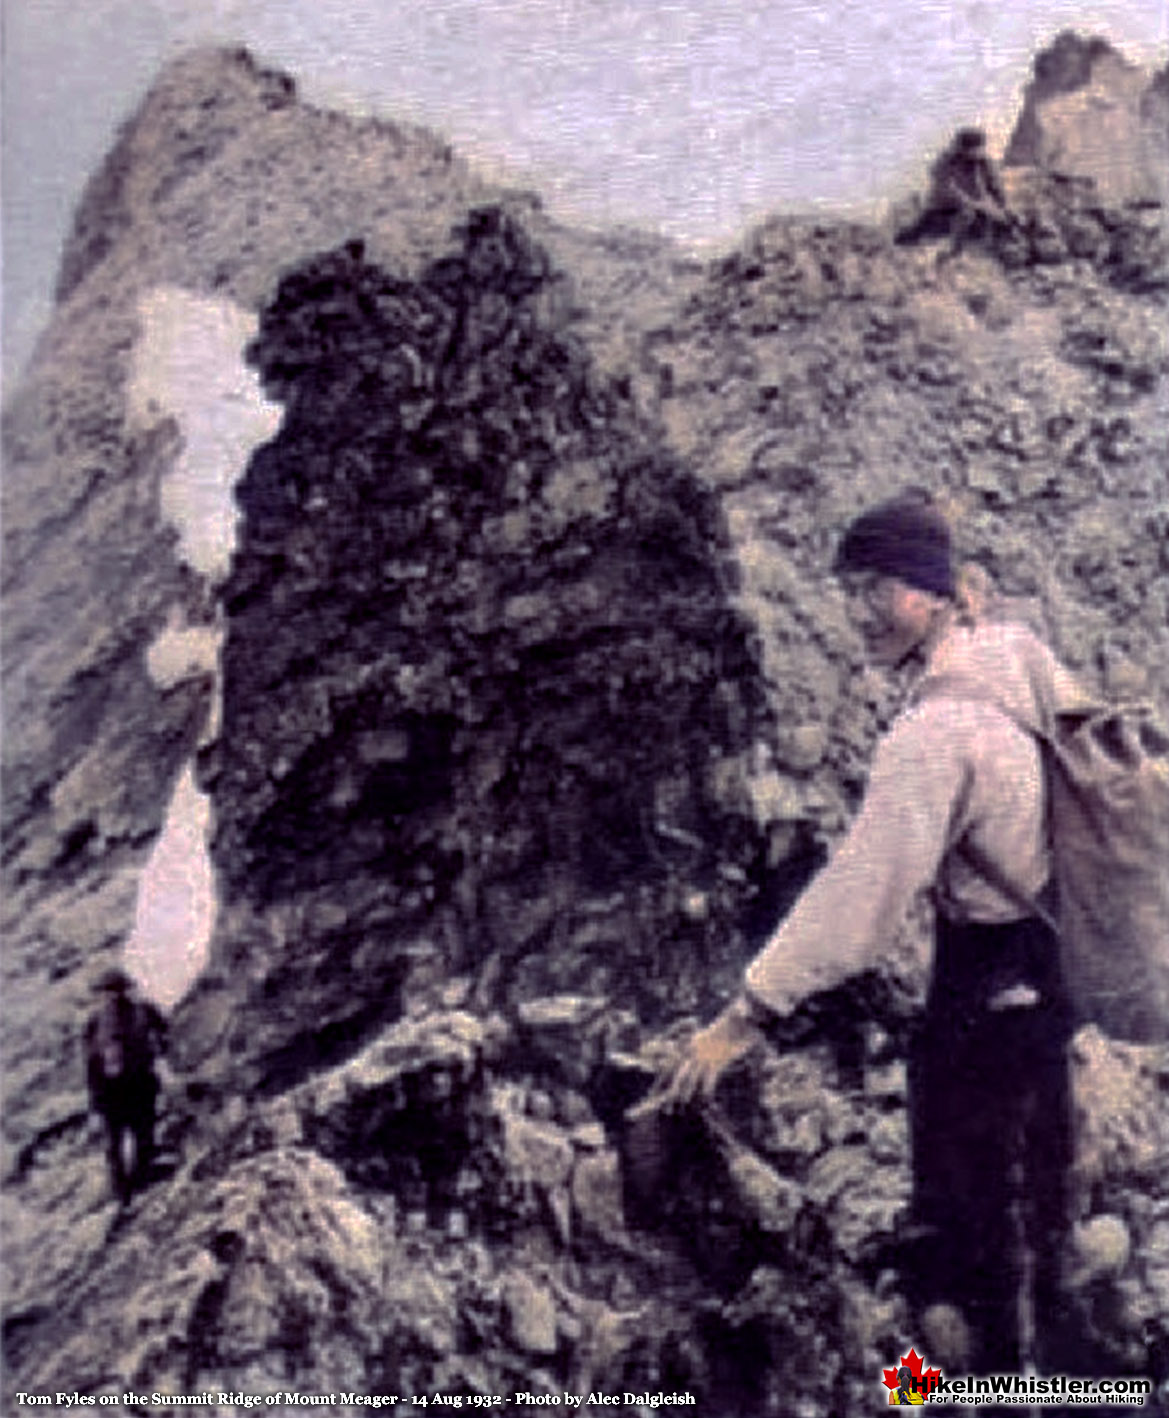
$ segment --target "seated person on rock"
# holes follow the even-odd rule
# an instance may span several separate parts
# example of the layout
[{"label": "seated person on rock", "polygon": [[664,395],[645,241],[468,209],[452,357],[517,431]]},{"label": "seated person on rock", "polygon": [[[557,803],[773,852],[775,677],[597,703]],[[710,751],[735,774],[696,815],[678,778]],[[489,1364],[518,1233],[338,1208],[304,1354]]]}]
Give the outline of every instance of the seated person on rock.
[{"label": "seated person on rock", "polygon": [[898,242],[905,243],[949,235],[958,243],[1010,225],[1011,219],[1005,192],[994,163],[986,152],[984,132],[975,128],[964,128],[959,131],[950,145],[935,162],[932,169],[930,191],[920,215],[910,226],[898,233]]}]

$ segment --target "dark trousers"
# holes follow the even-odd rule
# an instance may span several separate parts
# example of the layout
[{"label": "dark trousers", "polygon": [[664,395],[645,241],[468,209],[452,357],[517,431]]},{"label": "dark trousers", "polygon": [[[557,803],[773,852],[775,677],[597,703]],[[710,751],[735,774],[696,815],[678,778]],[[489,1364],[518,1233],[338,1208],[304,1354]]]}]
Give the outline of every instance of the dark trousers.
[{"label": "dark trousers", "polygon": [[[1071,1027],[1058,974],[1057,941],[1043,922],[1032,919],[1000,925],[956,925],[939,918],[933,977],[925,1017],[910,1056],[910,1102],[916,1219],[924,1229],[917,1297],[922,1306],[942,1300],[958,1306],[972,1329],[974,1372],[1017,1372],[1025,1340],[1037,1359],[1057,1353],[1060,1327],[1060,1265],[1068,1219],[1068,1190],[1072,1148],[1070,1087],[1067,1050]],[[1010,989],[1030,998],[1003,1003]]]},{"label": "dark trousers", "polygon": [[[143,1184],[154,1156],[154,1142],[157,1108],[158,1084],[154,1076],[124,1079],[108,1086],[98,1105],[107,1129],[107,1155],[112,1188],[122,1205],[129,1201],[135,1189]],[[130,1160],[126,1157],[127,1142],[132,1148]]]}]

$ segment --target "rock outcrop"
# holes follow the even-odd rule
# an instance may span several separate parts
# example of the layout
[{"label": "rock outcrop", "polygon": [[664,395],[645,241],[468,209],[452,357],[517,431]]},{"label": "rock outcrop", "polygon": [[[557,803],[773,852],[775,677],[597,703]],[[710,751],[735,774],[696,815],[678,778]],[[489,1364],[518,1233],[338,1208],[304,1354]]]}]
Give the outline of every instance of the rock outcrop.
[{"label": "rock outcrop", "polygon": [[1132,199],[1164,204],[1169,186],[1169,166],[1165,159],[1165,141],[1169,131],[1168,70],[1155,75],[1128,61],[1105,40],[1065,31],[1036,60],[1033,79],[1026,90],[1022,112],[1003,158],[1007,167],[1042,168],[1065,177],[1091,179],[1099,196],[1112,206]]},{"label": "rock outcrop", "polygon": [[[715,497],[639,420],[630,395],[599,373],[568,327],[548,257],[498,207],[473,211],[459,246],[410,282],[387,274],[352,247],[313,261],[283,279],[251,352],[267,387],[287,408],[282,432],[256,455],[237,492],[244,514],[242,541],[225,589],[224,723],[201,768],[215,807],[214,858],[225,904],[209,970],[234,994],[225,1041],[233,1071],[263,1049],[306,1068],[313,1054],[273,1020],[299,1019],[307,1037],[394,1017],[404,977],[422,961],[445,978],[489,969],[483,1000],[574,992],[626,998],[647,1019],[674,1013],[684,1001],[707,1005],[720,982],[700,966],[714,940],[730,936],[758,851],[742,788],[754,749],[768,739],[766,702],[746,620],[732,603],[734,573]],[[332,929],[316,924],[312,906],[326,900],[346,907]],[[244,937],[250,958],[243,977],[234,967]],[[703,906],[686,908],[680,882]]]},{"label": "rock outcrop", "polygon": [[[585,236],[554,224],[531,195],[492,189],[428,133],[314,111],[242,52],[196,52],[166,70],[84,195],[60,271],[58,311],[5,415],[4,1393],[173,1394],[221,1393],[411,1395],[692,1391],[707,1415],[868,1412],[887,1366],[911,1346],[910,1280],[894,1266],[908,1191],[904,1037],[923,984],[924,908],[876,971],[802,1012],[784,1049],[753,1057],[728,1083],[714,1120],[689,1120],[662,1143],[686,1160],[657,1198],[639,1195],[623,1110],[718,999],[843,830],[900,687],[866,672],[828,571],[837,535],[859,505],[912,483],[932,489],[952,514],[963,556],[1096,687],[1169,704],[1169,247],[1164,193],[1106,177],[1071,132],[1107,89],[1125,153],[1166,158],[1165,87],[1099,43],[1066,37],[1041,59],[1005,168],[1006,221],[900,244],[876,226],[774,217],[709,265],[651,238]],[[1087,1371],[1169,1377],[1169,1060],[1083,1032],[1075,1041],[1080,1134],[1069,1289]],[[99,1132],[87,1117],[80,1039],[92,981],[132,937],[151,851],[197,782],[210,801],[214,923],[175,1011],[157,1180],[120,1216],[108,1197]],[[202,562],[175,510],[174,480],[199,440],[183,412],[140,377],[159,317],[249,334],[245,357],[267,398],[248,426],[269,440],[238,460],[233,544]],[[244,397],[229,379],[215,414]]]}]

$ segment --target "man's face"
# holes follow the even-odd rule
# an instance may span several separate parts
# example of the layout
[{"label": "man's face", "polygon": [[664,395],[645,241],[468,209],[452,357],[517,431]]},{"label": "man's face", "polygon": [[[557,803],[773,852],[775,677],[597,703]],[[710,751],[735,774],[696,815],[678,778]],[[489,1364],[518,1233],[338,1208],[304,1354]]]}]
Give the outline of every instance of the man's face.
[{"label": "man's face", "polygon": [[895,667],[910,654],[929,632],[937,606],[937,598],[894,577],[875,572],[850,572],[841,577],[850,621],[864,641],[867,656],[873,664],[885,668]]}]

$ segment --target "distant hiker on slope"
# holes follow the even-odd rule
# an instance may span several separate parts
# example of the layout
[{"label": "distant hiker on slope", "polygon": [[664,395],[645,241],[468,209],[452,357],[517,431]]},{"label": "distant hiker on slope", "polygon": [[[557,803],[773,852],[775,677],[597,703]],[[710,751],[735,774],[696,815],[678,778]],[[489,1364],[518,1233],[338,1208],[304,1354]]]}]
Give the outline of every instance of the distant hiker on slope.
[{"label": "distant hiker on slope", "polygon": [[155,1064],[165,1039],[165,1021],[156,1007],[138,995],[129,977],[118,968],[101,975],[95,988],[99,998],[85,1029],[87,1080],[92,1109],[103,1118],[108,1138],[108,1159],[112,1189],[123,1206],[146,1180],[155,1154],[154,1136],[159,1084]]},{"label": "distant hiker on slope", "polygon": [[[689,1046],[679,1063],[654,1086],[665,1106],[712,1093],[721,1075],[760,1040],[770,1021],[871,966],[891,941],[917,893],[932,888],[937,906],[932,981],[910,1062],[910,1107],[914,1162],[914,1211],[927,1261],[917,1272],[917,1298],[940,1314],[960,1310],[957,1347],[976,1372],[1017,1372],[1023,1340],[1020,1300],[1026,1268],[1040,1346],[1051,1340],[1059,1304],[1058,1275],[1067,1219],[1071,1131],[1067,1049],[1071,1026],[1054,930],[975,864],[991,862],[1030,896],[1039,895],[1050,873],[1044,772],[1038,740],[1018,723],[1083,701],[1073,680],[1044,645],[1024,626],[977,622],[958,605],[948,524],[924,499],[906,495],[860,515],[843,538],[836,562],[853,620],[875,665],[917,670],[916,695],[877,746],[863,805],[850,831],[746,973],[743,991]],[[955,676],[991,691],[982,699],[944,693],[944,678]]]}]

